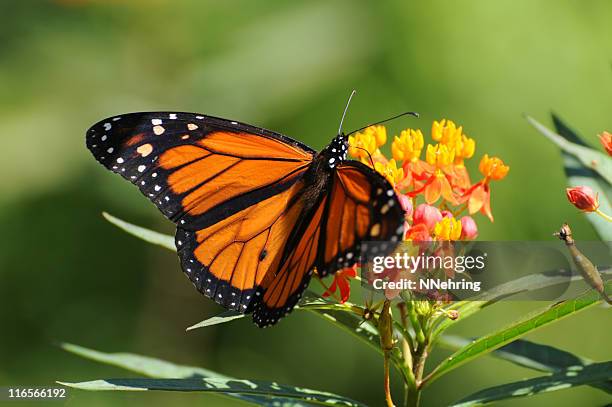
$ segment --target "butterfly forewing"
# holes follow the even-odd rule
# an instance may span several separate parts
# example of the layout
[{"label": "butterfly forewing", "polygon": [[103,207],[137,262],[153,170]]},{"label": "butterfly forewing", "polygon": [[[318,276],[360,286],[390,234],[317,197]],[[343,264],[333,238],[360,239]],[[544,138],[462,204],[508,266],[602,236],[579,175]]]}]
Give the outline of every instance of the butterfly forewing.
[{"label": "butterfly forewing", "polygon": [[87,146],[100,163],[137,185],[143,194],[153,201],[166,216],[183,227],[193,230],[211,225],[227,216],[284,190],[297,181],[312,159],[314,152],[306,146],[276,133],[239,123],[202,115],[187,113],[160,113],[133,113],[104,120],[93,126],[87,133]]}]

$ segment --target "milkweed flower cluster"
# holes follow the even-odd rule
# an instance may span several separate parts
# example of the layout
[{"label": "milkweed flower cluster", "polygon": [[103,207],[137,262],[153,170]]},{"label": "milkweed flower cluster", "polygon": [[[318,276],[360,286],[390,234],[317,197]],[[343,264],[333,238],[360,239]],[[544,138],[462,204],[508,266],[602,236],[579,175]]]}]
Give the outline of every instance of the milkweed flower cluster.
[{"label": "milkweed flower cluster", "polygon": [[[471,240],[478,236],[478,227],[472,215],[480,212],[493,221],[491,206],[491,183],[506,178],[510,168],[498,157],[483,155],[478,166],[478,180],[473,183],[464,161],[474,158],[477,143],[464,132],[463,128],[450,120],[433,121],[430,133],[431,141],[427,143],[422,129],[406,129],[393,136],[390,147],[392,157],[387,157],[381,150],[387,143],[389,137],[386,128],[381,125],[371,126],[349,137],[349,155],[378,171],[391,183],[405,212],[404,240],[418,242]],[[342,273],[332,284],[332,288],[343,287],[341,299],[348,298],[346,284],[347,273]]]},{"label": "milkweed flower cluster", "polygon": [[[391,140],[391,158],[387,157],[380,151],[387,141],[387,131],[384,126],[371,126],[349,138],[349,153],[354,157],[377,170],[393,185],[406,212],[406,240],[462,240],[475,238],[478,233],[476,223],[471,216],[479,211],[493,221],[491,206],[491,182],[505,179],[510,169],[499,157],[492,157],[486,154],[481,158],[479,166],[480,179],[473,183],[464,162],[474,157],[476,149],[476,141],[464,132],[463,128],[450,120],[434,121],[431,128],[431,143],[426,143],[422,129],[404,129]],[[466,211],[466,216],[460,216]]]}]

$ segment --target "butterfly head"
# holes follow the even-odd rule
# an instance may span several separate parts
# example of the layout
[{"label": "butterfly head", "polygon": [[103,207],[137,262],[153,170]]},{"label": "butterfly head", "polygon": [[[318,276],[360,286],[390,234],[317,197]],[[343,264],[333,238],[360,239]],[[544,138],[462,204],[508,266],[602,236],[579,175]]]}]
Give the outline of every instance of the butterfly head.
[{"label": "butterfly head", "polygon": [[340,163],[347,159],[348,145],[348,138],[345,134],[340,134],[334,138],[325,150],[325,154],[329,168],[334,168]]}]

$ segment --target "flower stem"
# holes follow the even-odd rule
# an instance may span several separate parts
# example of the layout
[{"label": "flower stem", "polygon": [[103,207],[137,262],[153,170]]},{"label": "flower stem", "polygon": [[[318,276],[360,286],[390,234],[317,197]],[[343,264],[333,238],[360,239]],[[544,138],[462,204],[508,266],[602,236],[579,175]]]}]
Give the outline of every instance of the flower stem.
[{"label": "flower stem", "polygon": [[388,352],[385,352],[384,359],[384,382],[385,398],[387,407],[395,407],[391,396],[390,383],[390,378],[389,357]]},{"label": "flower stem", "polygon": [[390,306],[391,302],[387,299],[384,303],[378,319],[378,326],[381,348],[384,355],[384,390],[387,407],[395,407],[391,396],[389,370],[389,360],[394,346],[393,333],[393,319]]},{"label": "flower stem", "polygon": [[606,221],[611,222],[612,222],[612,217],[608,215],[601,211],[602,210],[597,209],[595,212],[600,216],[606,220]]}]

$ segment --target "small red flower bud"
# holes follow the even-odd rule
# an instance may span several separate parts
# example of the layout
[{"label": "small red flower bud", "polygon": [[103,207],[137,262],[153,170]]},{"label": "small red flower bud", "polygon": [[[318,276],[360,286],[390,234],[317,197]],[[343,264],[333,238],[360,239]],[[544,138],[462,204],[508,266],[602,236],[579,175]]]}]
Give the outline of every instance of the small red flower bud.
[{"label": "small red flower bud", "polygon": [[478,229],[476,223],[472,217],[468,216],[461,217],[462,232],[461,233],[461,239],[475,239],[478,235]]},{"label": "small red flower bud", "polygon": [[599,206],[598,198],[598,194],[595,194],[591,188],[587,186],[576,186],[578,187],[566,188],[566,194],[567,198],[574,206],[583,211],[592,212],[597,210]]},{"label": "small red flower bud", "polygon": [[421,224],[421,223],[427,226],[428,230],[432,231],[437,223],[442,220],[442,215],[439,209],[433,206],[425,204],[419,204],[414,212],[414,225]]}]

